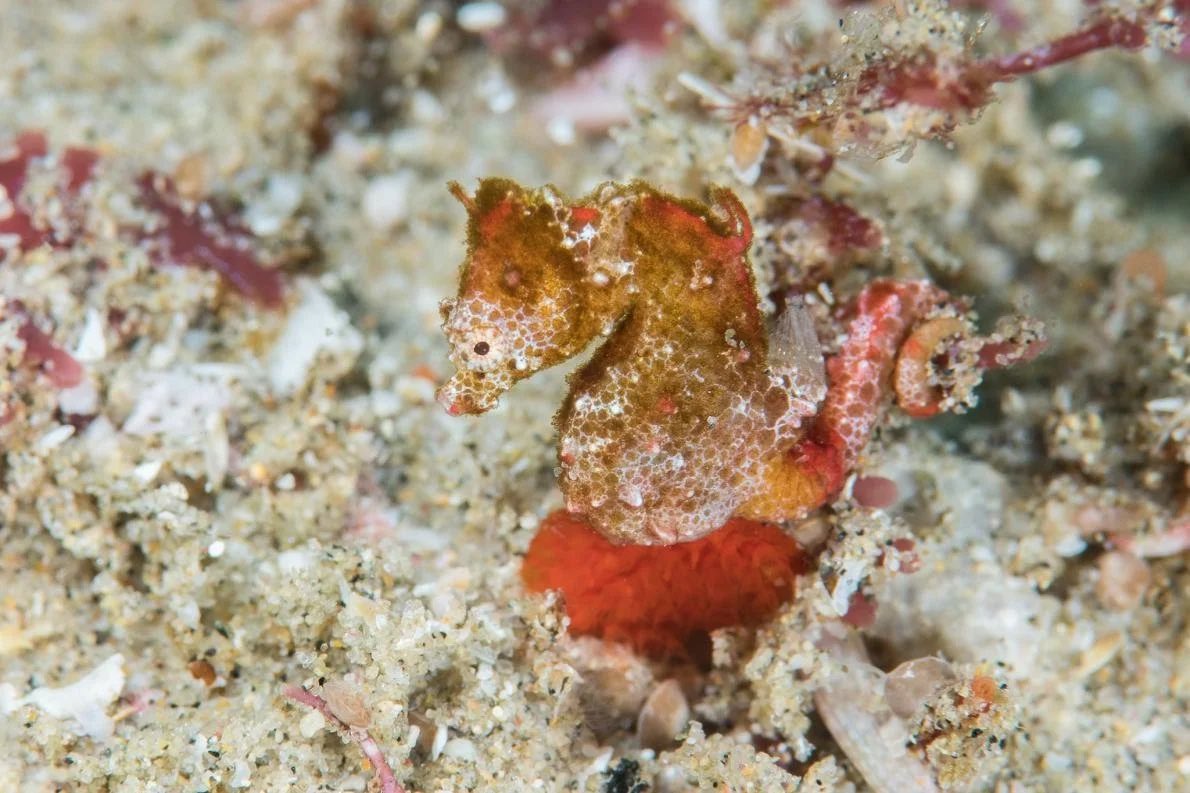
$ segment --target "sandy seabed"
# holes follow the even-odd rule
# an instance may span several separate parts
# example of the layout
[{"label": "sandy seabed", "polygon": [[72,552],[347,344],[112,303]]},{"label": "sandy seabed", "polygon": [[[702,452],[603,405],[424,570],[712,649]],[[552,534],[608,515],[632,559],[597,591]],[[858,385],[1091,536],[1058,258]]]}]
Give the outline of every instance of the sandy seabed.
[{"label": "sandy seabed", "polygon": [[[361,791],[377,783],[359,744],[370,741],[408,791],[1175,791],[1190,785],[1187,468],[1190,454],[1190,61],[1156,40],[1138,51],[1097,53],[994,88],[994,99],[939,140],[928,119],[890,113],[877,146],[780,128],[750,149],[706,91],[774,93],[793,52],[867,55],[912,39],[945,47],[973,38],[985,16],[971,5],[955,17],[931,3],[673,2],[666,44],[642,46],[622,25],[599,41],[573,35],[574,66],[533,44],[530,11],[547,5],[394,0],[0,1],[0,146],[38,130],[47,142],[25,177],[20,205],[53,233],[26,249],[10,234],[0,250],[0,399],[0,791]],[[819,301],[852,295],[872,277],[928,278],[972,300],[984,323],[1016,310],[1044,321],[1050,346],[1035,362],[987,375],[971,410],[918,423],[891,411],[857,469],[896,482],[895,506],[865,510],[845,490],[836,503],[788,530],[822,554],[791,603],[759,631],[718,630],[703,664],[649,662],[622,648],[567,636],[561,602],[523,591],[519,563],[542,517],[559,506],[552,417],[566,389],[562,368],[523,382],[482,418],[450,418],[433,399],[450,369],[437,303],[455,292],[466,215],[445,187],[492,174],[581,194],[607,179],[645,178],[674,193],[700,197],[712,183],[733,188],[754,217],[757,282],[770,286],[816,267]],[[155,245],[170,207],[223,229],[266,271],[238,283],[208,267],[173,266]],[[884,239],[875,249],[844,257],[789,212],[811,189],[838,198],[878,224]],[[971,45],[979,52],[1011,52],[1076,30],[1086,8],[1046,0],[1020,20],[1000,9]],[[69,386],[36,353],[27,322],[83,368]],[[59,184],[72,147],[94,153],[93,171],[65,200]],[[912,537],[921,568],[909,575],[880,560],[887,541]],[[877,605],[874,621],[857,631],[839,620],[859,588]],[[287,684],[325,697],[331,717],[284,696]],[[838,144],[835,167],[814,177],[804,158]],[[169,204],[149,201],[143,174],[169,180]],[[915,694],[902,685],[908,667],[938,682]],[[1173,6],[1151,24],[1177,29]],[[0,224],[17,209],[0,195]]]}]

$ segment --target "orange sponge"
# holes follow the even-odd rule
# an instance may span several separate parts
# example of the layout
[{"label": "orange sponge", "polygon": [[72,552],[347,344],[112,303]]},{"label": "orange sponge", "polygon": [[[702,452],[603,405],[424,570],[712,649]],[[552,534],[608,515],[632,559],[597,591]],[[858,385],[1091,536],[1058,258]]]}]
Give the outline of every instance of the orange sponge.
[{"label": "orange sponge", "polygon": [[667,546],[613,545],[576,516],[560,509],[547,517],[530,546],[522,567],[522,578],[530,591],[560,590],[564,595],[571,632],[629,644],[639,653],[655,658],[684,658],[714,628],[761,624],[794,595],[795,576],[806,568],[802,548],[775,525],[735,518],[713,533],[695,541]]}]

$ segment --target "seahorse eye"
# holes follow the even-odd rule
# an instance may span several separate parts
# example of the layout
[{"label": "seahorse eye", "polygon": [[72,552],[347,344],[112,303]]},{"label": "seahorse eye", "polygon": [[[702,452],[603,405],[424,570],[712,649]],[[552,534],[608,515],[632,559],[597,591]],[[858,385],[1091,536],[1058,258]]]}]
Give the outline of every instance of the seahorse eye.
[{"label": "seahorse eye", "polygon": [[490,346],[488,342],[484,341],[480,341],[475,344],[473,348],[474,353],[482,356],[487,354],[490,350]]}]

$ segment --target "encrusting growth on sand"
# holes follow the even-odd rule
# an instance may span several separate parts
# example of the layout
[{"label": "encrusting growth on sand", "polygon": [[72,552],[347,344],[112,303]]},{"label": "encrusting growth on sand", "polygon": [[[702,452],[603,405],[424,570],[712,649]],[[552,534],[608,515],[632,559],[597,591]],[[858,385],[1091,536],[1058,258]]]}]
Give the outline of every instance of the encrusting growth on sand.
[{"label": "encrusting growth on sand", "polygon": [[[525,580],[533,589],[563,589],[575,631],[620,639],[646,651],[671,653],[695,632],[761,620],[789,597],[799,551],[771,522],[798,518],[837,494],[878,422],[890,394],[905,402],[910,415],[927,416],[961,401],[939,374],[967,354],[977,370],[1029,358],[1041,349],[1039,333],[1031,324],[1012,337],[973,338],[961,305],[926,281],[876,280],[835,315],[847,334],[838,352],[825,360],[811,315],[795,296],[768,332],[747,255],[752,233],[747,213],[731,191],[714,188],[710,205],[667,195],[642,182],[604,185],[577,202],[568,202],[551,187],[529,191],[505,179],[485,179],[473,198],[451,186],[469,212],[469,250],[456,299],[443,302],[442,313],[456,373],[440,390],[437,398],[451,415],[486,412],[516,381],[575,356],[601,336],[605,339],[591,360],[571,377],[569,393],[558,415],[560,481],[568,508],[547,518],[525,561]],[[778,566],[753,565],[749,553],[703,568],[697,561],[716,530],[765,537],[764,547],[783,548]],[[698,569],[700,605],[678,595],[674,582]],[[671,545],[691,545],[654,554],[616,545]],[[610,581],[630,581],[619,606]],[[752,590],[781,594],[772,598],[736,598]]]}]

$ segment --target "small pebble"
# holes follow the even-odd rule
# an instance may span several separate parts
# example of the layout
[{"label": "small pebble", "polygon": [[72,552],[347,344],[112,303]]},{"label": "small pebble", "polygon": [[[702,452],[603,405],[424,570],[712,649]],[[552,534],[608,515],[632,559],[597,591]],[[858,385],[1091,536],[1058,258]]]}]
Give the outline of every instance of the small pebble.
[{"label": "small pebble", "polygon": [[679,684],[671,679],[663,682],[656,687],[645,701],[639,716],[637,726],[637,737],[643,747],[658,750],[669,748],[688,723],[690,715],[690,708]]},{"label": "small pebble", "polygon": [[1124,611],[1132,609],[1139,605],[1151,581],[1151,572],[1148,565],[1143,559],[1124,551],[1110,551],[1099,557],[1098,564],[1100,577],[1096,587],[1096,592],[1101,602],[1107,607],[1115,610]]},{"label": "small pebble", "polygon": [[886,702],[893,713],[902,718],[909,718],[924,704],[932,698],[939,690],[957,679],[957,675],[947,662],[935,657],[924,657],[902,663],[892,670],[885,679],[884,694]]},{"label": "small pebble", "polygon": [[366,189],[363,198],[363,209],[364,217],[372,227],[380,231],[390,230],[407,217],[409,202],[408,198],[412,182],[412,174],[403,171],[397,173],[378,177],[372,180]]},{"label": "small pebble", "polygon": [[299,721],[299,732],[304,738],[309,739],[315,736],[325,727],[326,723],[325,718],[317,711],[310,711]]},{"label": "small pebble", "polygon": [[898,499],[898,491],[896,483],[888,478],[877,476],[864,476],[856,479],[852,488],[852,494],[858,504],[862,507],[876,509],[886,509],[896,503]]},{"label": "small pebble", "polygon": [[462,29],[472,33],[481,33],[493,30],[503,25],[507,16],[505,8],[501,4],[494,2],[471,2],[463,5],[457,10],[456,21]]},{"label": "small pebble", "polygon": [[366,728],[370,723],[370,714],[357,688],[349,682],[337,680],[327,682],[323,687],[322,694],[331,713],[341,721],[354,728]]}]

